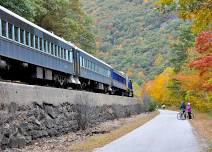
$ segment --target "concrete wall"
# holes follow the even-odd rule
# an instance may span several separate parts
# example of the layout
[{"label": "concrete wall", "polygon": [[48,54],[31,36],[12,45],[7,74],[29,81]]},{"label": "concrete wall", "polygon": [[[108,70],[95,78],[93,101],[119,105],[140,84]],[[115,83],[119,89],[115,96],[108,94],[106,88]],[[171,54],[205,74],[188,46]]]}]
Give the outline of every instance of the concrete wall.
[{"label": "concrete wall", "polygon": [[82,97],[92,99],[90,100],[92,101],[87,104],[95,106],[108,105],[117,104],[126,105],[130,105],[134,103],[138,102],[138,100],[134,98],[132,98],[116,96],[101,94],[81,91],[62,89],[55,88],[49,87],[45,87],[28,85],[18,84],[14,83],[0,82],[0,103],[6,103],[15,102],[18,104],[29,104],[35,102],[39,103],[40,104],[44,102],[50,103],[56,105],[66,102],[77,104],[78,101],[77,98]]}]

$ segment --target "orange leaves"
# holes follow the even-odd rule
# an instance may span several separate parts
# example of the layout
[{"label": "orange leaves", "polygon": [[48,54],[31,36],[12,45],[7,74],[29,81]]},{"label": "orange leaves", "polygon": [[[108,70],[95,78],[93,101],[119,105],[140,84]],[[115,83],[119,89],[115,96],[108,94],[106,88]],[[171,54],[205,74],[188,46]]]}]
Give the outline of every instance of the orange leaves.
[{"label": "orange leaves", "polygon": [[173,79],[177,79],[176,80],[180,81],[181,85],[181,87],[182,89],[187,91],[198,90],[202,87],[201,81],[202,81],[200,76],[197,74],[198,75],[192,74],[194,75],[187,75],[179,74]]},{"label": "orange leaves", "polygon": [[195,46],[197,50],[199,53],[206,52],[212,52],[212,30],[208,30],[210,31],[205,31],[200,33],[197,37],[196,39],[196,43]]}]

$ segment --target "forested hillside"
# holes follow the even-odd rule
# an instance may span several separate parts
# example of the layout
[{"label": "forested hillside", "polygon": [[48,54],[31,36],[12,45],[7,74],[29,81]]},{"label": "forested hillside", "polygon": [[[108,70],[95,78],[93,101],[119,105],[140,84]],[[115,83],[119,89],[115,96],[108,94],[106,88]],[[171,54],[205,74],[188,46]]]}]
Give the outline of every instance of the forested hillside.
[{"label": "forested hillside", "polygon": [[171,55],[171,46],[173,45],[173,41],[177,40],[180,34],[179,32],[183,25],[187,25],[183,21],[177,18],[174,12],[161,12],[159,8],[156,8],[155,4],[156,0],[94,0],[90,1],[86,0],[81,0],[85,10],[92,18],[96,26],[96,41],[98,50],[97,55],[117,69],[128,73],[131,78],[140,85],[146,80],[154,79],[154,76],[162,72],[164,68],[170,65]]},{"label": "forested hillside", "polygon": [[135,95],[141,94],[144,100],[155,101],[162,104],[179,106],[182,101],[190,102],[195,109],[206,112],[211,111],[212,105],[212,41],[212,5],[211,0],[181,0],[177,1],[169,0],[97,0],[91,1],[85,0],[81,0],[86,11],[93,19],[96,26],[96,31],[97,55],[120,70],[128,73],[142,88],[139,92],[138,86],[134,85]]},{"label": "forested hillside", "polygon": [[142,90],[142,94],[145,100],[148,98],[161,104],[164,104],[172,106],[174,105],[179,107],[182,101],[191,103],[192,107],[199,111],[208,112],[212,113],[212,40],[212,5],[211,0],[194,0],[190,1],[186,0],[180,0],[179,2],[170,0],[158,0],[157,4],[163,12],[176,12],[177,17],[184,19],[185,22],[189,20],[191,25],[184,26],[180,31],[178,40],[173,42],[170,64],[170,67],[168,67],[160,74],[155,77],[154,80],[146,82],[143,86]]},{"label": "forested hillside", "polygon": [[53,32],[57,35],[73,43],[79,47],[91,53],[95,53],[95,36],[92,31],[92,24],[91,20],[84,12],[81,7],[79,0],[22,0],[0,0],[0,5],[1,5],[10,10],[31,21],[47,30]]}]

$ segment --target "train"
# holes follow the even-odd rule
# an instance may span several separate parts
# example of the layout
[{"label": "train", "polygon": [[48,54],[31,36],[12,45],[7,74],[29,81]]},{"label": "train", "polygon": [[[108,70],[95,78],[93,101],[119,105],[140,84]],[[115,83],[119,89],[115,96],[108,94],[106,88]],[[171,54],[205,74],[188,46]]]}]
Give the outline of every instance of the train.
[{"label": "train", "polygon": [[81,49],[72,43],[56,35],[52,32],[46,30],[5,8],[0,5],[0,79],[17,80],[25,82],[29,84],[35,84],[52,86],[64,88],[70,88],[116,95],[133,97],[133,93],[132,80],[125,74],[113,68],[113,67],[94,56]]}]

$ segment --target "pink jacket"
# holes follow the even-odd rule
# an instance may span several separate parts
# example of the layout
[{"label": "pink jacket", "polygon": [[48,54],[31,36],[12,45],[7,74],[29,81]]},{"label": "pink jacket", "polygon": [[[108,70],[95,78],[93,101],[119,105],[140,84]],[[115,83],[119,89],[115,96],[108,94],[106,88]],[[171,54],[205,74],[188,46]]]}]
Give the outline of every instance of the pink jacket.
[{"label": "pink jacket", "polygon": [[190,105],[186,105],[188,106],[186,108],[187,112],[192,112],[192,109]]}]

